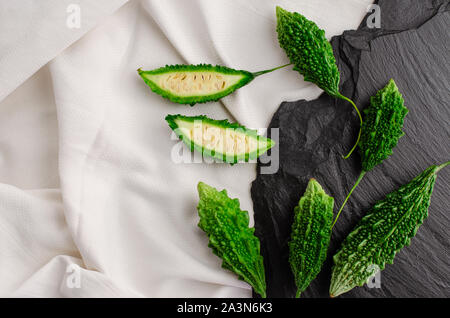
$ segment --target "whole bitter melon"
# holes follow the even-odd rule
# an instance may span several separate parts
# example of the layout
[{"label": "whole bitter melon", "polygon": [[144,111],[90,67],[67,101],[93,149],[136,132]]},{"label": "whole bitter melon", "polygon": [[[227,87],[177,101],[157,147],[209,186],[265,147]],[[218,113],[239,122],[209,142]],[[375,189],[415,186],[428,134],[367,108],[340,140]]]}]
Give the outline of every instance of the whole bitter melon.
[{"label": "whole bitter melon", "polygon": [[358,178],[339,210],[333,225],[335,224],[349,198],[366,173],[382,162],[392,154],[392,150],[397,144],[400,137],[404,135],[402,129],[405,117],[409,110],[404,105],[404,100],[392,78],[388,84],[370,99],[370,106],[364,110],[365,116],[364,122],[362,126],[362,133],[359,145],[361,157],[362,170]]},{"label": "whole bitter melon", "polygon": [[[276,8],[278,41],[280,45],[285,51],[292,64],[294,64],[294,69],[304,76],[304,80],[315,84],[331,96],[345,100],[351,103],[357,113],[361,126],[363,122],[361,114],[353,101],[339,92],[340,75],[333,52],[331,45],[326,38],[324,30],[320,29],[316,24],[299,13],[287,11],[278,6]],[[360,129],[356,142],[350,151],[344,158],[348,158],[356,147],[359,141],[361,133]]]},{"label": "whole bitter melon", "polygon": [[294,275],[297,288],[296,297],[300,297],[300,294],[305,290],[320,271],[322,265],[326,258],[328,248],[331,236],[331,224],[333,220],[333,213],[334,199],[326,194],[322,187],[315,179],[311,179],[308,184],[307,188],[304,195],[300,200],[298,205],[294,211],[294,219],[289,246],[289,261]]},{"label": "whole bitter melon", "polygon": [[228,197],[226,190],[218,191],[214,188],[202,182],[199,182],[198,189],[200,199],[197,208],[200,219],[198,225],[209,237],[209,246],[215,254],[223,260],[222,267],[236,273],[240,279],[245,281],[251,285],[257,293],[266,298],[266,288],[263,258],[260,254],[260,243],[258,238],[254,234],[254,228],[249,228],[249,219],[248,212],[240,210],[240,204],[238,199],[232,199]]},{"label": "whole bitter melon", "polygon": [[227,163],[234,164],[240,161],[254,160],[276,144],[272,139],[263,137],[258,135],[256,130],[249,129],[236,123],[229,123],[228,120],[216,120],[203,116],[167,115],[166,120],[170,127],[183,142],[188,146],[191,151],[197,151],[206,156],[218,159]]},{"label": "whole bitter melon", "polygon": [[397,190],[389,194],[382,200],[376,203],[345,240],[341,248],[335,256],[330,289],[330,295],[334,297],[342,294],[357,286],[362,286],[373,275],[379,270],[383,270],[386,263],[392,264],[396,253],[402,248],[410,244],[410,239],[414,237],[419,227],[427,216],[437,172],[450,163],[450,161],[438,166],[434,165],[427,169],[407,184],[402,186]]},{"label": "whole bitter melon", "polygon": [[365,113],[361,139],[359,145],[361,157],[362,171],[369,171],[382,162],[392,154],[392,150],[397,144],[400,137],[404,135],[402,129],[405,117],[409,110],[404,105],[404,100],[392,78],[384,88],[378,91],[376,95],[371,97],[369,107],[363,111]]},{"label": "whole bitter melon", "polygon": [[146,71],[138,69],[139,74],[152,91],[175,103],[195,105],[197,103],[203,103],[217,101],[225,96],[246,85],[256,77],[263,74],[268,73],[288,65],[284,65],[276,68],[253,73],[243,70],[237,70],[223,66],[215,66],[208,64],[201,64],[197,65],[170,65],[152,70]]}]

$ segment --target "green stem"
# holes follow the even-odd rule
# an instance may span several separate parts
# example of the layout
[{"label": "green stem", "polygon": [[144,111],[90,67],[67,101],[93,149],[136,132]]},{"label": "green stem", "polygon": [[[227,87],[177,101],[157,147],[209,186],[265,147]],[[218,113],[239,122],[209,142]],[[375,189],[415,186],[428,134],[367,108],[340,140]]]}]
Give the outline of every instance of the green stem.
[{"label": "green stem", "polygon": [[363,178],[366,172],[366,171],[362,170],[356,182],[348,194],[345,200],[341,206],[333,223],[331,227],[332,228],[333,228],[339,217],[341,213],[349,198],[354,190],[358,185]]},{"label": "green stem", "polygon": [[360,120],[360,127],[356,143],[354,145],[350,151],[346,156],[343,156],[343,159],[345,159],[349,158],[357,146],[359,142],[361,135],[361,129],[363,122],[362,117],[357,107],[353,101],[345,96],[344,96],[339,93],[338,94],[336,97],[337,97],[347,101],[352,104],[357,113]]},{"label": "green stem", "polygon": [[253,73],[253,74],[256,78],[257,76],[265,74],[279,69],[283,68],[287,66],[292,65],[292,63],[290,63],[274,68],[270,69],[257,72]]},{"label": "green stem", "polygon": [[302,291],[298,290],[297,289],[296,298],[300,298],[301,292]]},{"label": "green stem", "polygon": [[448,161],[444,163],[440,165],[439,165],[436,171],[436,173],[442,169],[443,168],[449,165],[450,165],[450,161]]}]

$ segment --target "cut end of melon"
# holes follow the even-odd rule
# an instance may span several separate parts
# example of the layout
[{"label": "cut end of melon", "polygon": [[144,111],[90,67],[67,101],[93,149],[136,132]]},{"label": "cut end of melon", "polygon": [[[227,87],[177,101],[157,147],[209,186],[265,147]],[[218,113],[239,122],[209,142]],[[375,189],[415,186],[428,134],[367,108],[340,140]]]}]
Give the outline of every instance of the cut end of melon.
[{"label": "cut end of melon", "polygon": [[173,95],[182,97],[197,96],[203,96],[214,95],[224,91],[235,85],[243,79],[244,75],[239,75],[223,74],[207,71],[178,71],[159,74],[140,73],[140,74],[163,90],[168,92]]},{"label": "cut end of melon", "polygon": [[[169,115],[167,119],[172,128],[177,134],[181,138],[188,144],[193,144],[204,153],[211,156],[222,159],[227,158],[226,161],[230,160],[236,163],[236,158],[243,159],[255,158],[264,153],[274,145],[273,140],[257,135],[255,131],[251,131],[242,127],[236,127],[236,125],[223,121],[217,121],[209,119],[195,119],[183,116],[175,117]],[[227,125],[232,127],[226,127]]]},{"label": "cut end of melon", "polygon": [[206,123],[188,123],[181,120],[175,120],[183,135],[190,139],[196,144],[201,146],[207,149],[229,155],[239,155],[254,152],[259,149],[266,148],[268,143],[266,138],[258,138],[258,136],[249,136],[244,133],[243,129],[237,129],[229,128],[225,129]]}]

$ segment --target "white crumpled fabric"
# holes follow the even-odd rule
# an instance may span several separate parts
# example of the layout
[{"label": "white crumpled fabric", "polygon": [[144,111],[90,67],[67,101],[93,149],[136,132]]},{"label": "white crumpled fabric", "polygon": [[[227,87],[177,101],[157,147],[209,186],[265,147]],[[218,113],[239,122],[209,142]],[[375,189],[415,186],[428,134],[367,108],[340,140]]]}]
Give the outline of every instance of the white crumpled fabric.
[{"label": "white crumpled fabric", "polygon": [[[277,43],[275,5],[301,12],[324,28],[328,38],[359,25],[371,1],[365,0],[171,0],[115,1],[59,0],[0,1],[0,296],[26,297],[250,297],[250,286],[219,266],[222,262],[208,250],[206,236],[198,227],[196,183],[201,180],[240,199],[241,208],[253,215],[249,188],[255,174],[255,164],[177,164],[170,157],[176,143],[164,119],[167,114],[206,115],[218,119],[227,118],[253,128],[265,128],[281,101],[316,98],[322,91],[288,68],[265,75],[218,103],[201,104],[194,107],[173,104],[152,93],[137,74],[136,68],[150,69],[173,63],[210,63],[254,71],[270,68],[287,63],[287,57]],[[81,21],[80,29],[67,28],[66,21],[70,4],[79,5]]]}]

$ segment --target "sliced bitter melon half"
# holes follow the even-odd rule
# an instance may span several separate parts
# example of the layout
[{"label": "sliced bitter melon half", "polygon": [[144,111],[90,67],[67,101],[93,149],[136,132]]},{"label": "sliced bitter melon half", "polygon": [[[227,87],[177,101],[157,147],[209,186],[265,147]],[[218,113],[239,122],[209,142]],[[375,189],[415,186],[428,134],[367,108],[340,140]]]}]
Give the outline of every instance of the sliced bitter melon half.
[{"label": "sliced bitter melon half", "polygon": [[246,161],[255,159],[274,146],[275,142],[271,139],[258,135],[256,130],[251,130],[236,123],[229,123],[228,120],[217,120],[211,119],[205,116],[199,116],[167,115],[165,119],[168,123],[170,127],[176,134],[192,151],[196,150],[206,156],[212,157],[228,163],[233,164],[243,160]]},{"label": "sliced bitter melon half", "polygon": [[222,66],[214,66],[206,64],[200,64],[198,65],[169,65],[154,70],[146,71],[138,69],[139,74],[152,91],[176,103],[193,105],[197,103],[203,103],[218,100],[250,82],[258,75],[244,70],[237,70]]}]

